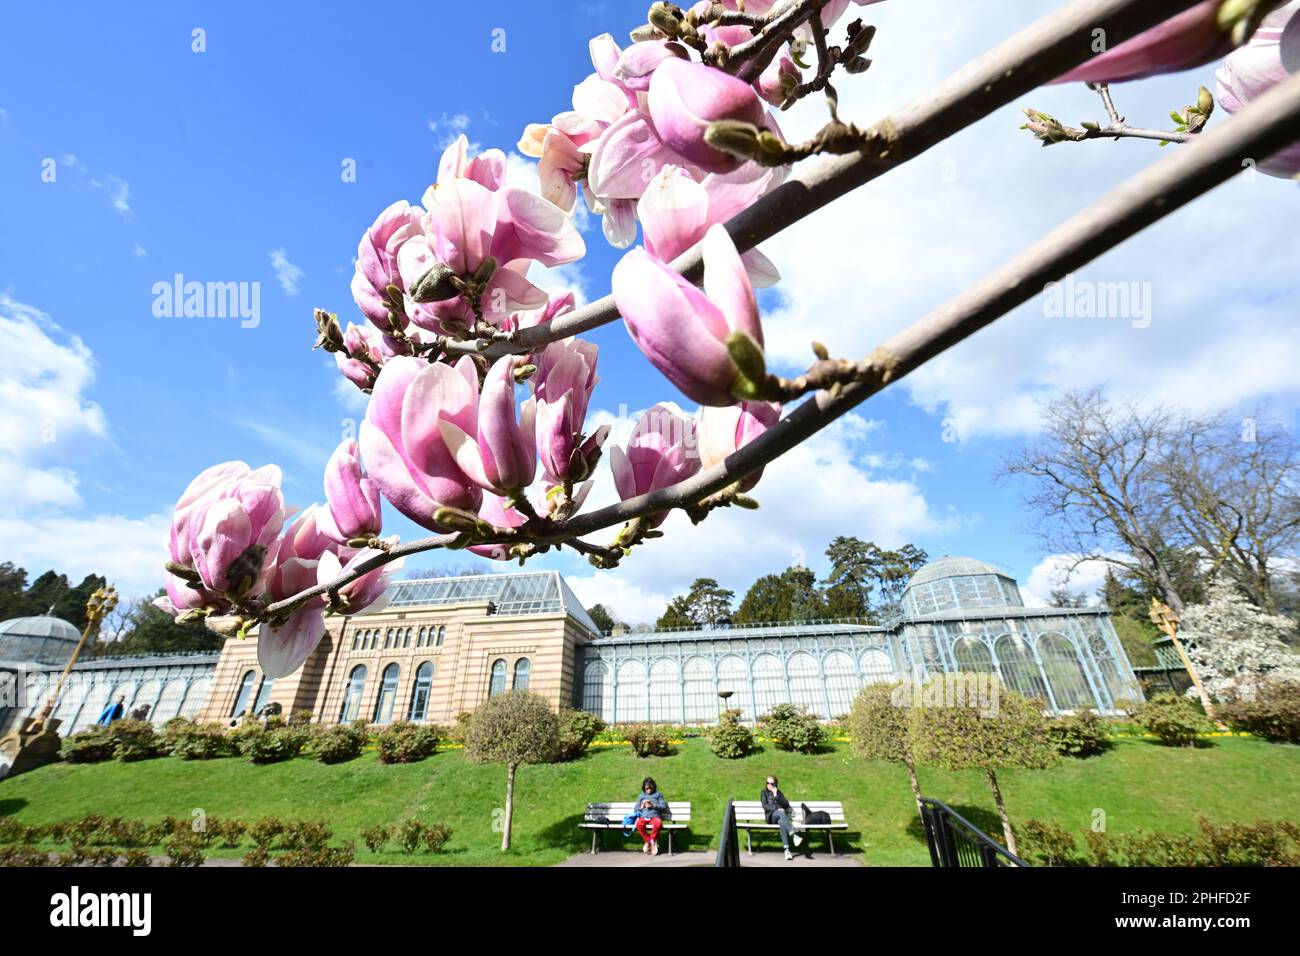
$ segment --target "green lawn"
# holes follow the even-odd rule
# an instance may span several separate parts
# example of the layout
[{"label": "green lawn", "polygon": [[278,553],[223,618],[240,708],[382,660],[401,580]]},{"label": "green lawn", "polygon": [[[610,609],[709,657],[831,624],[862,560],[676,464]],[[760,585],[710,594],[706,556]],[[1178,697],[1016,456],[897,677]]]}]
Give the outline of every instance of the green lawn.
[{"label": "green lawn", "polygon": [[[765,774],[776,773],[790,799],[843,799],[851,830],[836,848],[859,854],[868,865],[928,865],[928,856],[904,773],[899,767],[856,759],[845,743],[815,757],[782,753],[771,748],[743,760],[719,760],[701,740],[687,740],[670,757],[639,760],[625,747],[596,748],[576,763],[523,767],[518,778],[514,846],[507,856],[499,852],[499,834],[493,832],[493,810],[504,802],[504,768],[467,764],[455,749],[412,765],[381,765],[371,751],[351,762],[329,767],[305,758],[259,767],[241,758],[189,762],[170,757],[129,764],[55,765],[0,782],[0,812],[30,824],[75,819],[89,812],[153,821],[168,815],[187,819],[195,807],[218,817],[254,821],[265,815],[329,821],[337,841],[357,839],[359,862],[546,865],[589,847],[589,836],[575,829],[586,800],[631,800],[645,774],[653,775],[670,800],[689,799],[693,804],[692,848],[714,847],[725,798],[757,799]],[[1198,814],[1217,822],[1300,818],[1300,747],[1239,738],[1221,738],[1209,749],[1173,749],[1140,739],[1120,740],[1108,754],[1085,760],[1064,760],[1048,771],[1003,771],[1000,778],[1013,823],[1034,817],[1054,821],[1080,835],[1090,827],[1094,809],[1104,809],[1111,832],[1191,829]],[[370,854],[357,838],[361,828],[410,816],[450,824],[455,834],[443,855]],[[922,791],[945,801],[993,834],[1000,833],[982,773],[944,772],[922,767]],[[607,849],[632,848],[615,832],[605,835]],[[242,856],[243,849],[210,851],[212,855]],[[765,851],[780,847],[772,836],[763,837]]]}]

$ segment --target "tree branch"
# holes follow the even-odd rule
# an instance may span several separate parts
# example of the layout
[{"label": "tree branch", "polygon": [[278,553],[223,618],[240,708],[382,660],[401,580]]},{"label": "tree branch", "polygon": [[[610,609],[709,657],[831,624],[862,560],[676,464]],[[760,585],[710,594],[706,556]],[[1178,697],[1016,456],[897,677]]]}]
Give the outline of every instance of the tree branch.
[{"label": "tree branch", "polygon": [[[1093,31],[1104,30],[1112,47],[1193,6],[1198,0],[1073,0],[989,51],[870,128],[871,144],[855,154],[826,160],[796,174],[726,224],[739,252],[748,250],[843,195],[915,157],[1024,94],[1093,57]],[[551,342],[587,332],[620,318],[612,296],[608,295],[551,322],[482,341],[448,342],[448,354],[481,354],[493,359],[506,354],[531,352]],[[694,282],[699,280],[703,267],[699,244],[675,259],[670,266]]]}]

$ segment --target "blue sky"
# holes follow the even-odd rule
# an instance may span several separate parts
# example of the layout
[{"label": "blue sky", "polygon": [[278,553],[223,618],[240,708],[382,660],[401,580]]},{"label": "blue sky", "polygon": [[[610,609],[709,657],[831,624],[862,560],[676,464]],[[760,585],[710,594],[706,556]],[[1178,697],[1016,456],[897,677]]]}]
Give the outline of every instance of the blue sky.
[{"label": "blue sky", "polygon": [[[0,515],[6,557],[31,570],[102,571],[137,593],[161,581],[162,539],[170,506],[195,472],[224,459],[283,465],[287,498],[302,506],[320,498],[320,470],[339,438],[361,414],[327,357],[311,351],[313,305],[359,321],[348,290],[357,239],[379,211],[399,197],[418,202],[447,139],[460,129],[481,146],[512,150],[523,126],[568,108],[571,87],[588,73],[587,38],[608,30],[621,40],[644,12],[646,0],[606,1],[555,14],[555,5],[386,3],[363,9],[331,3],[138,3],[130,16],[98,4],[0,6],[0,319],[12,342],[0,364],[0,480],[14,490]],[[1097,263],[1092,278],[1153,283],[1154,322],[1140,330],[1123,320],[1050,321],[1034,303],[877,400],[757,486],[766,509],[679,528],[606,580],[563,557],[545,559],[571,576],[584,600],[607,600],[637,620],[705,570],[740,590],[753,578],[801,558],[817,569],[821,547],[836,532],[992,560],[1040,587],[1048,557],[1027,530],[1018,487],[992,481],[1000,459],[1035,432],[1034,403],[1066,386],[1102,384],[1116,395],[1191,406],[1266,407],[1292,419],[1300,344],[1295,331],[1294,185],[1264,179],[1226,187]],[[1151,143],[1094,143],[1040,150],[1018,129],[1017,107],[1038,105],[1072,122],[1098,113],[1087,90],[1050,88],[1026,99],[764,247],[787,278],[766,300],[772,360],[793,370],[817,337],[841,354],[864,353],[883,336],[956,292],[1084,203],[1160,156]],[[880,27],[872,72],[842,83],[843,113],[865,123],[913,95],[1054,4],[1000,0],[973,12],[956,0],[891,0],[866,11]],[[680,397],[635,351],[620,324],[597,330],[602,381],[592,405],[603,415]],[[156,318],[152,287],[179,272],[188,280],[260,283],[260,324],[244,329],[237,318]],[[1121,109],[1153,125],[1213,78],[1211,69],[1121,89]],[[590,254],[569,277],[591,298],[604,294],[616,257],[592,218],[585,233]],[[780,120],[791,135],[803,135],[824,121],[819,103]],[[1189,264],[1212,261],[1206,283],[1188,283]],[[421,532],[394,514],[390,529],[407,538]],[[430,555],[412,567],[479,559]],[[194,52],[194,29],[204,30],[205,52]],[[340,173],[355,160],[355,183]]]}]

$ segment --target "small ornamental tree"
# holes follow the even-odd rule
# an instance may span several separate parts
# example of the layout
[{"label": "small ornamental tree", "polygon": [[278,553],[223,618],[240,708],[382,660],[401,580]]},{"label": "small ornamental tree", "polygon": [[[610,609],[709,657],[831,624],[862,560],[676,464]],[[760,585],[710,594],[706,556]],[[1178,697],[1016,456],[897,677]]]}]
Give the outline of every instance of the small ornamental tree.
[{"label": "small ornamental tree", "polygon": [[901,685],[894,683],[874,683],[864,687],[855,698],[848,720],[849,734],[853,750],[859,757],[903,764],[907,771],[911,788],[919,811],[921,807],[921,792],[916,772],[911,739],[910,711],[896,699],[896,691]]},{"label": "small ornamental tree", "polygon": [[[1046,768],[1059,759],[1048,732],[1040,706],[982,675],[948,675],[930,682],[912,702],[910,722],[913,749],[918,761],[950,770],[975,769],[984,770],[1000,819],[1007,848],[1015,855],[1018,847],[995,771],[1000,768]],[[978,694],[952,693],[967,683],[953,678],[981,677],[987,690]]]},{"label": "small ornamental tree", "polygon": [[470,762],[504,764],[507,769],[507,779],[502,851],[510,849],[516,771],[521,764],[553,762],[557,757],[560,747],[560,729],[558,717],[544,697],[528,691],[510,691],[489,698],[474,711],[465,742],[464,755]]},{"label": "small ornamental tree", "polygon": [[1251,604],[1229,581],[1219,580],[1211,586],[1206,603],[1185,608],[1179,628],[1188,654],[1210,696],[1215,699],[1251,696],[1256,686],[1264,681],[1300,682],[1300,660],[1284,642],[1296,629],[1295,622],[1282,615],[1270,614]]}]

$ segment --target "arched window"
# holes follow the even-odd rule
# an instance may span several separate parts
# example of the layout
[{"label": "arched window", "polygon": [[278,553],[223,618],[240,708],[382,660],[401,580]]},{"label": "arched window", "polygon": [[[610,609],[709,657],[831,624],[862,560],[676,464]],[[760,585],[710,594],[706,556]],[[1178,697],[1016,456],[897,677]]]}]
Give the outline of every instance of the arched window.
[{"label": "arched window", "polygon": [[434,666],[430,661],[425,661],[418,667],[412,693],[409,715],[409,721],[426,721],[431,694]]},{"label": "arched window", "polygon": [[773,654],[765,653],[754,658],[752,665],[755,716],[760,717],[770,712],[776,705],[786,701],[788,697],[785,679],[780,662]]},{"label": "arched window", "polygon": [[444,639],[446,629],[445,625],[439,625],[437,629],[436,646],[442,646]]},{"label": "arched window", "polygon": [[611,671],[607,665],[599,661],[592,661],[585,666],[583,674],[582,709],[599,716],[608,722],[612,722],[614,716],[612,711],[613,699],[613,680]]},{"label": "arched window", "polygon": [[396,695],[400,669],[396,663],[391,663],[382,671],[381,686],[376,702],[373,719],[375,723],[387,723],[391,721],[393,708]]},{"label": "arched window", "polygon": [[255,715],[260,713],[262,709],[268,702],[272,691],[274,679],[264,678],[258,693],[253,707],[253,711]]},{"label": "arched window", "polygon": [[248,670],[241,679],[237,696],[233,707],[230,713],[230,717],[238,717],[247,710],[253,692],[253,688],[256,678],[256,671]]},{"label": "arched window", "polygon": [[827,653],[823,660],[827,696],[830,709],[829,717],[833,719],[848,714],[852,707],[853,698],[860,688],[860,680],[854,673],[853,657],[841,650],[832,650]]},{"label": "arched window", "polygon": [[967,636],[958,639],[953,646],[953,651],[959,670],[963,672],[984,673],[994,673],[992,658],[989,650],[985,644],[976,638]]},{"label": "arched window", "polygon": [[717,692],[731,691],[733,695],[721,704],[723,709],[739,709],[742,713],[742,721],[753,721],[756,716],[753,711],[752,697],[747,665],[743,659],[734,655],[728,655],[719,662],[717,672]]},{"label": "arched window", "polygon": [[410,648],[413,634],[413,629],[410,627],[406,627],[402,647],[405,648]]},{"label": "arched window", "polygon": [[810,712],[823,716],[822,712],[825,708],[822,692],[822,681],[815,658],[807,652],[799,651],[790,655],[787,661],[787,668],[791,703],[807,708]]},{"label": "arched window", "polygon": [[174,678],[165,685],[155,713],[150,713],[150,719],[155,723],[160,725],[173,718],[178,716],[187,689],[185,680],[181,678]]},{"label": "arched window", "polygon": [[507,666],[504,659],[499,659],[494,661],[491,667],[491,674],[489,690],[489,696],[494,696],[505,692],[506,686],[506,674]]},{"label": "arched window", "polygon": [[653,664],[650,670],[650,720],[657,722],[681,722],[684,718],[682,711],[682,685],[679,675],[677,663],[673,660],[661,659]]},{"label": "arched window", "polygon": [[361,629],[354,629],[351,645],[351,650],[358,650],[365,635],[365,631]]},{"label": "arched window", "polygon": [[418,631],[417,640],[417,646],[421,647],[425,646],[426,640],[426,633],[428,628],[424,626],[421,626]]},{"label": "arched window", "polygon": [[384,649],[391,649],[394,644],[394,629],[390,627],[385,631]]},{"label": "arched window", "polygon": [[512,688],[516,690],[528,690],[530,676],[531,664],[529,658],[520,658],[515,664]]},{"label": "arched window", "polygon": [[617,673],[616,700],[616,722],[620,723],[648,720],[648,703],[649,705],[646,667],[643,662],[636,660],[628,660],[620,664]]},{"label": "arched window", "polygon": [[360,717],[360,706],[367,674],[367,668],[363,665],[357,665],[350,673],[347,687],[340,715],[340,723],[350,722]]},{"label": "arched window", "polygon": [[896,676],[889,656],[884,650],[872,648],[863,652],[859,660],[864,683],[868,684],[895,681]]},{"label": "arched window", "polygon": [[1014,691],[1027,698],[1041,700],[1045,705],[1049,700],[1047,689],[1031,650],[1024,640],[1015,635],[1007,634],[999,638],[995,646],[1002,681]]},{"label": "arched window", "polygon": [[712,667],[708,659],[701,657],[691,657],[686,663],[683,669],[683,689],[686,710],[685,719],[688,723],[705,722],[713,722],[717,720],[719,711],[719,700],[713,677]]},{"label": "arched window", "polygon": [[1054,696],[1057,707],[1064,709],[1076,709],[1098,705],[1076,653],[1074,644],[1065,636],[1057,634],[1047,634],[1037,638],[1037,647],[1044,671]]}]

